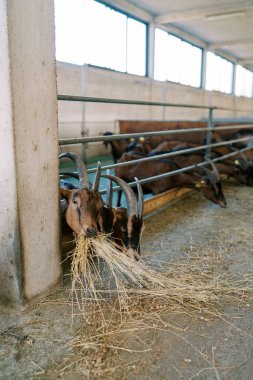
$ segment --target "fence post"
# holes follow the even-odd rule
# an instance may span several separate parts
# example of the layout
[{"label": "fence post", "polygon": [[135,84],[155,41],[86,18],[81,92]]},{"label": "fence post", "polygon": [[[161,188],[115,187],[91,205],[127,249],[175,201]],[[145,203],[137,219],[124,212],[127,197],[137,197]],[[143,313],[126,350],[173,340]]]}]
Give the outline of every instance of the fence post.
[{"label": "fence post", "polygon": [[[213,108],[209,108],[208,121],[208,128],[206,136],[206,145],[211,145],[210,144],[212,139],[213,119]],[[210,157],[211,151],[211,147],[209,146],[206,149],[205,156],[205,160],[208,160]]]}]

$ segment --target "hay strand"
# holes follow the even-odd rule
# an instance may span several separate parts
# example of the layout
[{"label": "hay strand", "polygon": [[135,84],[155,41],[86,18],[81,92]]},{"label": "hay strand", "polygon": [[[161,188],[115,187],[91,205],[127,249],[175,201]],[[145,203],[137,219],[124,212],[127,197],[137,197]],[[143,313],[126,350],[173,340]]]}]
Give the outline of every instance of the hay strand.
[{"label": "hay strand", "polygon": [[74,294],[80,309],[86,301],[99,303],[117,299],[120,312],[128,307],[129,303],[164,304],[185,309],[205,309],[216,308],[220,301],[224,302],[241,297],[252,291],[252,276],[248,276],[238,279],[226,270],[222,272],[217,270],[223,262],[218,254],[216,264],[214,256],[208,258],[212,262],[207,262],[207,256],[191,258],[189,263],[185,259],[164,265],[160,270],[153,270],[141,260],[136,261],[127,256],[127,251],[113,242],[105,235],[101,234],[95,238],[87,238],[82,235],[76,237],[76,247],[73,254],[71,273],[72,273],[72,294]]}]

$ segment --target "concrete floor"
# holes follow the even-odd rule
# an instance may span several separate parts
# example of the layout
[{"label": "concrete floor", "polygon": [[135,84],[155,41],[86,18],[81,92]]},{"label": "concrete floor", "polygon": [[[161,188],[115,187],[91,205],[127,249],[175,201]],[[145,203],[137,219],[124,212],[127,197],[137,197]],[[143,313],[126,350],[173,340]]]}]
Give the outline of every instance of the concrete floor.
[{"label": "concrete floor", "polygon": [[[63,290],[22,313],[1,309],[0,362],[0,379],[25,379],[29,378],[52,379],[124,379],[135,380],[154,379],[175,380],[179,379],[224,380],[251,380],[253,376],[253,302],[226,305],[220,310],[221,318],[205,314],[195,317],[190,314],[170,312],[165,317],[166,325],[173,327],[166,329],[159,329],[129,333],[125,337],[131,347],[140,346],[143,350],[125,350],[109,349],[103,341],[103,351],[97,348],[98,359],[94,359],[94,352],[86,351],[87,357],[78,362],[80,351],[69,348],[68,343],[78,332],[79,328],[85,329],[82,317],[77,317],[73,326],[71,318],[72,308],[67,292]],[[205,255],[209,253],[220,256],[232,273],[241,276],[247,271],[253,272],[253,238],[252,234],[253,214],[253,189],[233,184],[225,185],[225,190],[228,206],[225,210],[209,202],[196,193],[146,220],[142,244],[143,259],[150,264],[161,267],[166,263],[182,258],[187,260],[191,252]],[[99,364],[101,371],[94,371]]]}]

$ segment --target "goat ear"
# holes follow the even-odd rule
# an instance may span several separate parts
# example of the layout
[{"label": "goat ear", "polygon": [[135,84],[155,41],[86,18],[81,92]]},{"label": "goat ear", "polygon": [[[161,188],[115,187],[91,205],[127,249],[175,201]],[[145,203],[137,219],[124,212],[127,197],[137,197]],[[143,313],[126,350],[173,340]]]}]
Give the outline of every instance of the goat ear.
[{"label": "goat ear", "polygon": [[60,193],[61,197],[67,200],[68,201],[71,194],[71,190],[66,189],[62,188],[59,188]]}]

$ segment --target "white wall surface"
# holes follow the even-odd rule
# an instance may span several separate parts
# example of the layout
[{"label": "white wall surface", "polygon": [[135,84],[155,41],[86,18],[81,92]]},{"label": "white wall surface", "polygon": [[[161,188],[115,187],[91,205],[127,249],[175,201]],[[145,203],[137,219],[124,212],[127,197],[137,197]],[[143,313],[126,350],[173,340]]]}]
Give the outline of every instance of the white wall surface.
[{"label": "white wall surface", "polygon": [[[223,111],[214,111],[214,117],[223,118],[233,118],[249,116],[253,116],[253,100],[247,98],[206,91],[169,82],[159,82],[146,78],[85,66],[78,66],[65,63],[57,62],[57,72],[58,94],[113,98],[190,104],[243,109],[249,112]],[[208,111],[185,108],[179,108],[124,105],[114,104],[78,103],[59,101],[59,138],[80,137],[83,126],[90,136],[99,135],[107,131],[118,132],[116,121],[120,119],[133,120],[197,120],[208,118]],[[89,144],[88,156],[107,153],[102,143]],[[64,149],[80,152],[80,147],[72,145]]]}]

